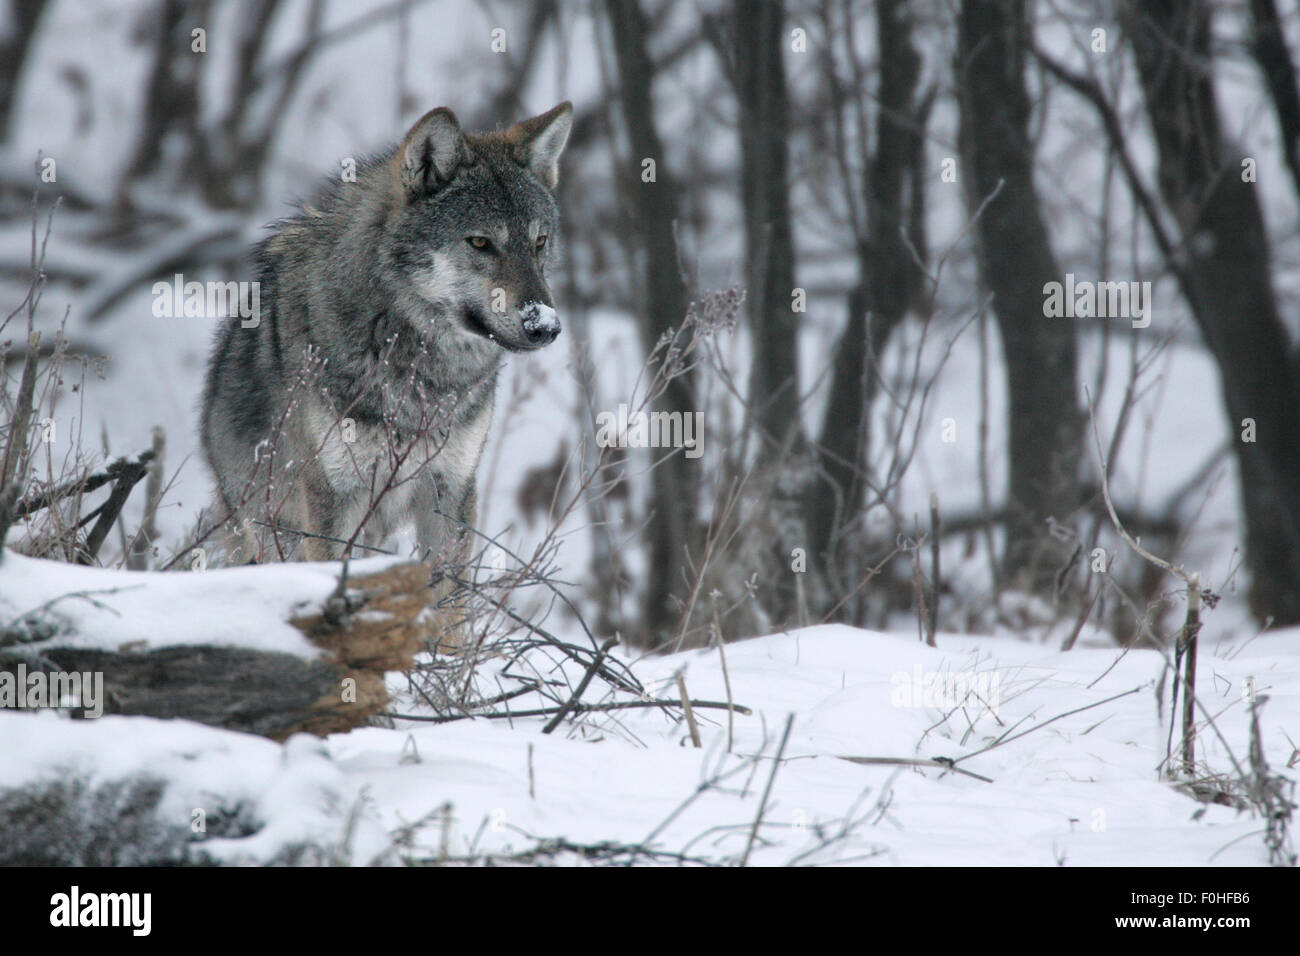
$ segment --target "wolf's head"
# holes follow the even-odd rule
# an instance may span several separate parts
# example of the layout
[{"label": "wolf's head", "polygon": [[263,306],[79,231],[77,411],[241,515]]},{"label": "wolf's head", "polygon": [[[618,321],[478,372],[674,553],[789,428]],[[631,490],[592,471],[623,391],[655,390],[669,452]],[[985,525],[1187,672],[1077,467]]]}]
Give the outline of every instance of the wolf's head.
[{"label": "wolf's head", "polygon": [[557,241],[558,211],[552,192],[557,182],[557,164],[572,125],[572,105],[567,101],[549,111],[500,132],[466,136],[452,112],[444,107],[429,112],[412,127],[392,157],[390,169],[397,211],[392,221],[398,268],[412,281],[414,294],[428,305],[436,323],[445,323],[453,333],[514,352],[544,347],[555,339],[561,330],[545,275]]}]

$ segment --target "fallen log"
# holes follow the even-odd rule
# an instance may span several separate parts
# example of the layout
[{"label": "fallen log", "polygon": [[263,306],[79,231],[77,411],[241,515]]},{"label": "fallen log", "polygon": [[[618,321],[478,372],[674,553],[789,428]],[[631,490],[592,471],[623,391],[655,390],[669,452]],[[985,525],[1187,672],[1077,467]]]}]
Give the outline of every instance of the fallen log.
[{"label": "fallen log", "polygon": [[[347,594],[347,611],[333,624],[324,613],[338,565],[284,565],[162,574],[80,568],[9,554],[0,570],[0,707],[23,707],[28,686],[15,686],[20,672],[32,686],[59,674],[91,675],[72,709],[84,715],[92,706],[103,713],[185,719],[282,740],[299,731],[321,735],[349,730],[390,708],[384,674],[409,669],[433,636],[436,618],[428,609],[433,597],[428,565],[382,559],[354,563]],[[10,615],[20,595],[33,603],[56,590],[60,593],[24,614]],[[85,700],[100,679],[99,701]]]}]

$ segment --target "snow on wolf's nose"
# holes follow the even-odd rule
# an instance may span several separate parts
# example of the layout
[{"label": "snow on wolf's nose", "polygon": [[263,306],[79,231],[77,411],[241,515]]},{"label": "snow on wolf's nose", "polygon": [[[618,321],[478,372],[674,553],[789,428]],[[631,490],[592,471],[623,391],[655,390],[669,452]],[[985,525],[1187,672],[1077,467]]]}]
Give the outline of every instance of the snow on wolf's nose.
[{"label": "snow on wolf's nose", "polygon": [[523,331],[530,343],[539,346],[548,344],[558,336],[561,330],[561,324],[555,309],[540,302],[531,302],[524,305],[520,311]]}]

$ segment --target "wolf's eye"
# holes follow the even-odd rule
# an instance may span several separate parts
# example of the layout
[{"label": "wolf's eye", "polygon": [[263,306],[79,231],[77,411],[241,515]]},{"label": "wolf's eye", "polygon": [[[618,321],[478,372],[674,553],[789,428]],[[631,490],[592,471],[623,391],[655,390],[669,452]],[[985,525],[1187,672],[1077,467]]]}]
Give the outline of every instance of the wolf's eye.
[{"label": "wolf's eye", "polygon": [[544,249],[548,238],[545,234],[537,236],[535,243],[535,249],[539,252]]},{"label": "wolf's eye", "polygon": [[467,240],[472,247],[478,250],[486,251],[491,249],[491,243],[486,237],[480,236],[470,236]]}]

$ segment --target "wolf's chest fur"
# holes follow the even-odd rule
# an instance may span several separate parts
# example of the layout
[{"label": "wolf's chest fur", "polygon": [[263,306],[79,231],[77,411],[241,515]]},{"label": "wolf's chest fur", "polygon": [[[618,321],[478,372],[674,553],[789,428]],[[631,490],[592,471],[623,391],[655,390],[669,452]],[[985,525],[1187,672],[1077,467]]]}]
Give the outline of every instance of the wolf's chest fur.
[{"label": "wolf's chest fur", "polygon": [[451,407],[444,413],[446,421],[419,428],[409,437],[382,423],[348,420],[341,425],[333,412],[322,403],[312,402],[303,412],[307,443],[320,449],[313,462],[321,480],[333,494],[361,506],[375,492],[377,500],[367,540],[381,539],[399,528],[417,522],[421,509],[433,503],[435,510],[456,516],[474,479],[492,419],[494,382],[488,381],[468,394],[464,410]]},{"label": "wolf's chest fur", "polygon": [[[452,488],[464,485],[474,474],[485,443],[492,416],[493,402],[487,401],[477,413],[462,425],[434,435],[423,435],[407,442],[398,437],[395,441],[390,431],[381,425],[359,424],[349,428],[349,441],[337,434],[333,417],[318,406],[307,414],[307,426],[321,448],[316,460],[329,487],[341,494],[353,494],[369,487],[372,477],[382,485],[391,484],[398,493],[419,473],[423,473],[440,485]],[[399,495],[391,495],[388,500],[410,499],[407,491]]]}]

